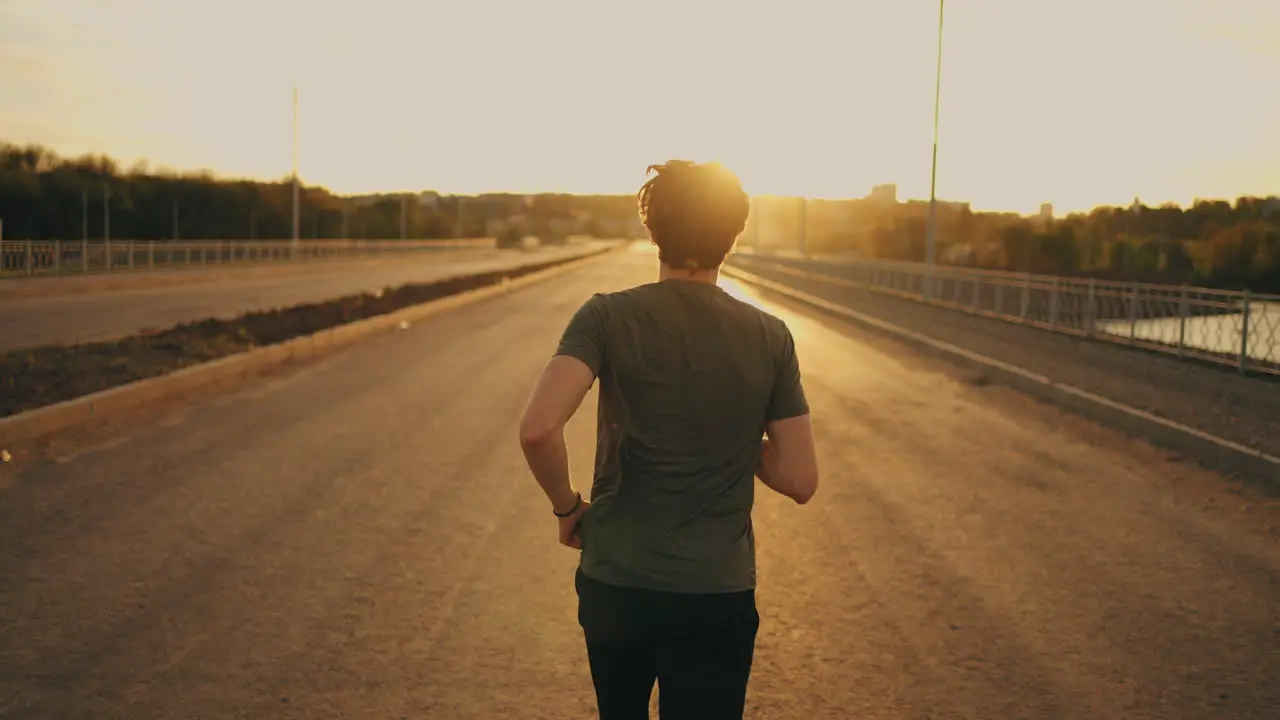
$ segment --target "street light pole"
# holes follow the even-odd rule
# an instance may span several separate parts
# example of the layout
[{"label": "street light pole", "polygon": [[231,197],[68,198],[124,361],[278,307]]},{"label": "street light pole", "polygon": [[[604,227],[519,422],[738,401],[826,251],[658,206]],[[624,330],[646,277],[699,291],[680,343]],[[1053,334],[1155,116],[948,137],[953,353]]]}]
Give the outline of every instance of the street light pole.
[{"label": "street light pole", "polygon": [[108,271],[112,269],[113,264],[110,229],[110,208],[109,181],[105,181],[103,187],[103,226],[104,248],[106,259],[105,264]]},{"label": "street light pole", "polygon": [[809,254],[807,233],[808,229],[807,204],[807,198],[801,195],[799,205],[799,249],[802,257],[808,257]]},{"label": "street light pole", "polygon": [[298,89],[296,84],[293,89],[293,161],[292,184],[292,235],[291,252],[296,255],[298,250],[300,231],[299,185],[298,170]]},{"label": "street light pole", "polygon": [[927,234],[926,248],[927,282],[924,290],[927,298],[932,296],[934,280],[937,230],[937,210],[936,187],[940,100],[942,57],[943,17],[945,0],[939,0],[939,19],[934,118],[929,220]]}]

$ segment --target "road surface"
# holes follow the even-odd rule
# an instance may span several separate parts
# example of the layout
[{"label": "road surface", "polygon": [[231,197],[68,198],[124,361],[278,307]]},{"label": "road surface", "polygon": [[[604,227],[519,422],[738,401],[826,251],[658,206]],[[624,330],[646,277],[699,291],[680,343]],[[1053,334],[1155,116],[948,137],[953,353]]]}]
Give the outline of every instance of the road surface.
[{"label": "road surface", "polygon": [[212,277],[199,277],[200,270],[191,270],[191,283],[97,293],[81,293],[51,297],[0,300],[0,351],[52,344],[84,343],[118,338],[146,329],[161,329],[183,322],[213,317],[234,317],[249,311],[291,306],[416,282],[428,282],[452,275],[497,270],[582,252],[583,248],[577,245],[524,251],[472,250],[409,253],[397,259],[360,259],[345,263],[322,261],[324,265],[271,267],[276,272],[211,270]]},{"label": "road surface", "polygon": [[[0,491],[0,718],[349,717],[394,718],[589,718],[595,708],[571,590],[575,553],[556,545],[551,510],[524,466],[516,441],[517,418],[528,391],[572,311],[592,293],[650,279],[652,256],[623,252],[568,276],[430,318],[285,377],[252,383],[231,397],[121,424],[121,433],[56,445],[48,462],[32,461]],[[1274,718],[1280,703],[1280,552],[1275,533],[1280,509],[1145,446],[990,385],[978,384],[893,342],[778,306],[794,330],[817,427],[823,483],[813,503],[802,508],[760,489],[756,513],[762,624],[748,705],[750,718]],[[575,477],[586,483],[592,450],[593,396],[568,431]]]}]

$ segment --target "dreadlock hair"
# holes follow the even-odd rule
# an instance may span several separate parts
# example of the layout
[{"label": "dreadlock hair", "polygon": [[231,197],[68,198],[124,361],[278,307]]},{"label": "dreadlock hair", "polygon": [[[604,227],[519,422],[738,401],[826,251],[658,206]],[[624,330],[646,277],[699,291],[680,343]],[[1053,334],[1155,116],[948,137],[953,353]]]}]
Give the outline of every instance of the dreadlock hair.
[{"label": "dreadlock hair", "polygon": [[749,198],[732,172],[718,163],[700,164],[683,160],[672,160],[664,164],[650,166],[645,174],[654,174],[638,191],[639,214],[653,242],[658,247],[660,260],[672,269],[705,270],[719,267],[744,229],[749,213]]}]

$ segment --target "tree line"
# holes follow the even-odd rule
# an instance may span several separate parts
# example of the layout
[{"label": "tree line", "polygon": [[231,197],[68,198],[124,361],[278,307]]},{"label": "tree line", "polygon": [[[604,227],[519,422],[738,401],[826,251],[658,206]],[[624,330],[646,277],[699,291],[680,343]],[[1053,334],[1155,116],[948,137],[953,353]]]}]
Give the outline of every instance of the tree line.
[{"label": "tree line", "polygon": [[[939,204],[937,259],[943,263],[1013,271],[1238,288],[1280,292],[1280,198],[1241,197],[1235,201],[1198,201],[1188,209],[1177,205],[1105,207],[1056,219],[973,211],[963,203]],[[109,232],[112,238],[144,240],[193,239],[289,239],[292,234],[292,183],[288,178],[273,182],[221,179],[207,172],[183,174],[150,170],[144,163],[127,169],[103,154],[66,159],[43,147],[0,144],[0,219],[6,239],[101,240],[108,229],[105,208],[110,205]],[[570,233],[609,237],[636,235],[636,203],[633,195],[489,194],[476,197],[392,194],[343,198],[321,187],[303,185],[299,197],[301,238],[395,239],[403,236],[417,239],[494,236],[517,230],[552,239]],[[882,203],[874,198],[831,201],[767,197],[753,199],[753,210],[742,242],[805,249],[812,252],[854,253],[871,259],[924,260],[929,204],[920,201]]]},{"label": "tree line", "polygon": [[[1152,208],[1136,201],[1129,207],[1101,207],[1061,218],[1029,217],[1013,213],[974,212],[964,203],[939,203],[936,257],[942,263],[1000,270],[1174,284],[1183,283],[1280,293],[1280,198],[1241,197],[1234,201],[1201,200],[1186,208],[1171,203]],[[806,201],[784,198],[768,198],[755,201],[756,210],[743,240],[750,244],[759,232],[766,245],[795,246],[803,234],[806,249],[816,253],[851,253],[875,259],[921,261],[925,259],[929,209],[928,202],[879,203],[870,198],[842,201]]]},{"label": "tree line", "polygon": [[[0,143],[0,219],[6,239],[101,241],[105,237],[138,240],[202,239],[288,239],[293,233],[293,185],[290,177],[274,182],[220,179],[207,172],[183,174],[150,170],[144,163],[127,169],[105,154],[66,158],[40,146],[22,146]],[[521,226],[533,234],[575,230],[617,234],[622,223],[635,216],[635,201],[631,197],[491,194],[477,197],[444,196],[428,193],[339,196],[322,187],[302,185],[299,191],[299,235],[304,239],[369,239],[483,237],[496,233],[495,226],[517,217]]]}]

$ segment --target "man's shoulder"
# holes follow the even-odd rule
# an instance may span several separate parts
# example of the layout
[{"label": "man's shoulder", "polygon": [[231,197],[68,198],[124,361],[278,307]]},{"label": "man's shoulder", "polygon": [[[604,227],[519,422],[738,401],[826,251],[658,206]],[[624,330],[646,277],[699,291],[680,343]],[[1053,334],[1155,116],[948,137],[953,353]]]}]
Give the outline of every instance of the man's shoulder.
[{"label": "man's shoulder", "polygon": [[620,309],[640,304],[644,304],[657,295],[654,290],[655,283],[649,283],[618,290],[594,292],[584,303],[599,308]]},{"label": "man's shoulder", "polygon": [[[662,303],[669,299],[670,295],[660,282],[651,282],[615,291],[595,293],[586,301],[600,308],[609,308],[625,313],[627,308],[638,308],[647,306],[651,303]],[[736,316],[758,322],[774,333],[784,333],[788,331],[784,320],[760,306],[724,292],[720,297],[722,307],[726,307]]]},{"label": "man's shoulder", "polygon": [[769,331],[774,334],[783,334],[789,331],[784,320],[759,305],[728,294],[729,299],[737,311],[743,315],[757,320]]}]

